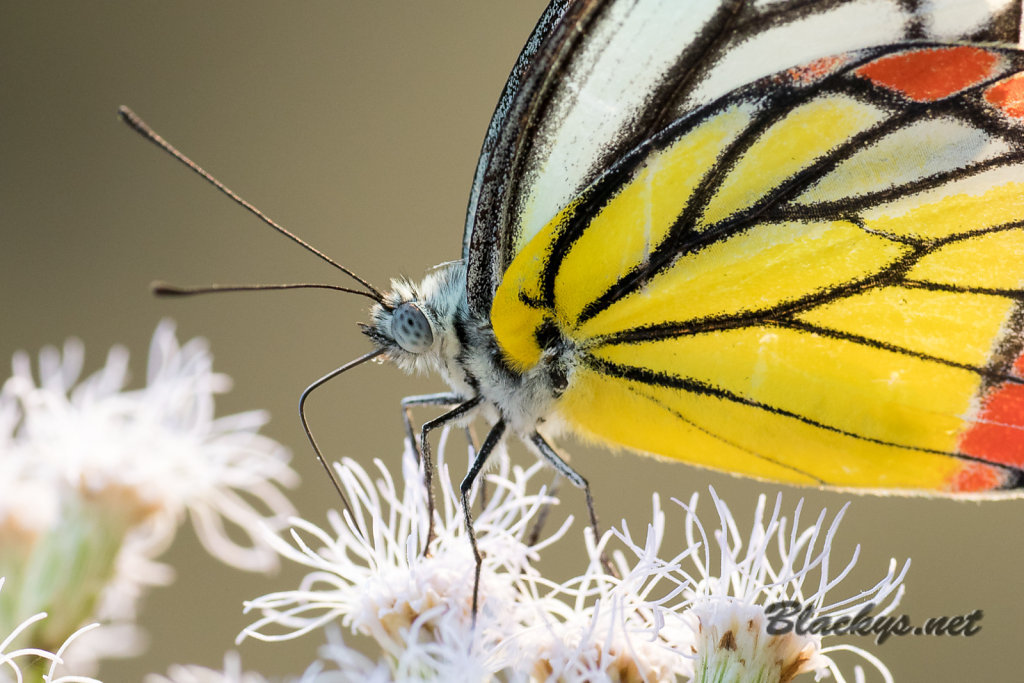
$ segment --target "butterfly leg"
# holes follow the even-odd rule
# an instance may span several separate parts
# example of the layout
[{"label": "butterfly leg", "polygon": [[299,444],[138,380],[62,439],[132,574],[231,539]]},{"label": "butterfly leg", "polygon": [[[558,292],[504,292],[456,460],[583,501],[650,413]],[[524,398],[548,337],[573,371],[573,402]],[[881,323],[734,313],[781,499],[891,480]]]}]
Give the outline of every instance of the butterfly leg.
[{"label": "butterfly leg", "polygon": [[[424,555],[428,554],[430,546],[435,537],[434,528],[434,519],[435,501],[432,485],[433,467],[428,436],[431,431],[452,421],[463,417],[472,411],[481,401],[480,397],[475,397],[461,403],[451,410],[423,424],[421,429],[418,453],[421,459],[424,471],[424,483],[427,493],[428,531],[427,537],[423,550]],[[418,399],[438,399],[435,403],[423,402],[419,405],[452,405],[441,403],[437,397],[442,396],[456,397],[454,395],[431,395],[424,397],[410,397],[403,400],[403,407],[405,411],[409,433],[411,433],[411,422],[406,401]]]},{"label": "butterfly leg", "polygon": [[465,397],[452,393],[436,393],[403,397],[401,403],[406,437],[412,445],[418,458],[421,458],[419,446],[414,433],[411,410],[415,406],[438,406],[446,408],[452,408],[464,402]]},{"label": "butterfly leg", "polygon": [[[465,427],[465,432],[470,454],[470,462],[475,461],[479,448],[476,435],[471,423]],[[478,495],[480,503],[480,510],[482,511],[486,508],[488,496],[487,485],[487,479],[482,479],[478,488]]]},{"label": "butterfly leg", "polygon": [[[418,462],[422,463],[424,459],[422,447],[414,432],[411,410],[413,406],[439,406],[447,408],[451,408],[458,405],[464,401],[464,397],[451,393],[436,393],[403,397],[401,402],[403,422],[407,439],[414,450]],[[434,536],[433,518],[434,500],[432,486],[432,467],[424,467],[424,480],[428,498],[428,538],[423,550],[424,554],[428,553],[429,546]]]},{"label": "butterfly leg", "polygon": [[[535,522],[530,531],[525,542],[527,546],[533,546],[538,542],[544,526],[552,508],[552,504],[548,503],[541,507]],[[557,499],[563,476],[556,472],[547,490],[547,495]]]},{"label": "butterfly leg", "polygon": [[472,605],[472,617],[474,628],[477,612],[479,587],[482,565],[482,557],[479,552],[473,528],[470,504],[468,497],[472,486],[482,469],[487,459],[504,434],[505,430],[505,421],[499,420],[490,430],[460,486],[461,500],[465,523],[475,562],[475,569]]},{"label": "butterfly leg", "polygon": [[[544,459],[561,475],[567,479],[576,487],[584,491],[589,518],[590,525],[594,534],[595,542],[600,539],[601,535],[591,492],[588,481],[571,467],[537,431],[528,438]],[[601,562],[607,572],[614,576],[619,575],[606,556],[602,553]]]}]

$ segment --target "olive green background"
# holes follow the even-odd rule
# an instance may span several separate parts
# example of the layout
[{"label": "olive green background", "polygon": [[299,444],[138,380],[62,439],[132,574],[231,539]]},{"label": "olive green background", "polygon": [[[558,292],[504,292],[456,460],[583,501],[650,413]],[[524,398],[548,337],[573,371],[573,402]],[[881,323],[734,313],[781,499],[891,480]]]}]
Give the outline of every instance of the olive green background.
[{"label": "olive green background", "polygon": [[[305,384],[369,349],[354,323],[365,318],[365,300],[329,292],[235,294],[174,301],[153,299],[147,285],[156,278],[179,283],[313,281],[345,282],[331,269],[281,238],[127,130],[115,117],[116,106],[126,103],[186,152],[255,204],[379,286],[401,273],[418,279],[432,265],[458,257],[466,200],[482,136],[506,75],[544,2],[164,3],[0,3],[0,359],[75,335],[87,342],[87,368],[95,369],[115,342],[133,350],[135,378],[143,377],[147,341],[160,318],[173,316],[183,338],[203,334],[212,344],[218,369],[234,377],[235,390],[219,402],[219,414],[259,407],[273,412],[267,433],[292,447],[304,483],[293,497],[304,517],[319,523],[336,501],[304,442],[294,408]],[[804,495],[809,513],[853,501],[836,546],[837,559],[864,545],[858,571],[837,598],[884,574],[890,557],[913,559],[902,610],[915,619],[984,609],[983,630],[972,638],[902,638],[878,647],[866,639],[849,639],[881,656],[899,680],[1017,680],[1024,596],[1019,588],[1024,502],[973,503],[864,496],[776,487],[567,442],[577,468],[593,481],[598,508],[606,523],[626,517],[639,534],[649,518],[651,492],[684,499],[712,483],[747,523],[757,494],[782,491],[790,508]],[[243,599],[295,586],[301,573],[290,566],[275,577],[245,575],[223,567],[202,551],[188,529],[164,559],[176,566],[178,581],[147,596],[141,617],[152,638],[150,653],[135,661],[111,663],[100,673],[107,681],[133,681],[178,661],[217,665],[249,618],[240,613]],[[399,397],[442,388],[437,378],[408,378],[392,367],[365,366],[326,387],[310,403],[310,418],[328,454],[397,463],[400,450]],[[323,639],[315,634],[289,644],[243,643],[244,665],[275,676],[302,671]],[[576,537],[550,559],[557,575],[578,571],[582,542]],[[565,488],[560,513],[585,514],[581,494]],[[670,550],[682,544],[679,512],[669,515]]]}]

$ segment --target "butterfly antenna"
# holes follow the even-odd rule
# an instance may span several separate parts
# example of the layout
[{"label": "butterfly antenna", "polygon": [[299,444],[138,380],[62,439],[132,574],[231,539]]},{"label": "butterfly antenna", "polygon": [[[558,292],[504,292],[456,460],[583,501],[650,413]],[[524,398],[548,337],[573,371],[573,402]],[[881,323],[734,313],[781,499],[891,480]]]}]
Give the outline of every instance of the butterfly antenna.
[{"label": "butterfly antenna", "polygon": [[130,109],[121,105],[118,110],[121,119],[134,130],[159,147],[200,176],[234,201],[277,231],[336,268],[366,288],[370,296],[379,303],[383,302],[384,296],[378,289],[346,267],[337,262],[290,231],[281,226],[207,172],[161,137]]},{"label": "butterfly antenna", "polygon": [[216,284],[203,286],[189,287],[178,286],[163,282],[153,282],[150,286],[153,293],[159,296],[174,297],[226,292],[279,290],[294,289],[326,289],[364,296],[379,303],[379,299],[369,292],[331,284],[317,283],[258,284],[242,285],[222,285]]}]

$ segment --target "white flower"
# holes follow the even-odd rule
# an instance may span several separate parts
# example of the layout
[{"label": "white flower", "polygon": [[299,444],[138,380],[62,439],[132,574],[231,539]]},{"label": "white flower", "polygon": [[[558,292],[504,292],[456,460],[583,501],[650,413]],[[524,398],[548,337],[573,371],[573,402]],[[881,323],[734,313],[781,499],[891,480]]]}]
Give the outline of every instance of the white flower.
[{"label": "white flower", "polygon": [[[587,568],[582,575],[561,584],[549,581],[535,573],[525,573],[516,579],[520,599],[530,612],[521,627],[509,636],[520,672],[531,680],[570,682],[609,681],[657,681],[687,678],[692,671],[689,643],[674,642],[665,637],[662,612],[678,604],[687,579],[678,575],[677,568],[692,548],[667,561],[659,559],[665,531],[665,518],[654,497],[654,521],[648,527],[644,543],[634,542],[625,523],[621,531],[609,531],[597,544],[589,528],[584,531],[588,560]],[[612,540],[617,539],[626,547],[612,554],[616,576],[606,572],[601,560]]]},{"label": "white flower", "polygon": [[711,536],[718,550],[717,561],[713,562],[709,536],[696,514],[697,495],[686,506],[686,545],[703,549],[687,558],[692,569],[680,568],[691,577],[693,589],[687,592],[691,604],[687,610],[678,614],[683,624],[691,629],[695,642],[695,680],[703,682],[743,680],[758,681],[787,681],[799,673],[815,671],[817,679],[830,672],[841,683],[846,680],[828,653],[841,650],[853,651],[875,667],[885,680],[892,681],[890,673],[877,658],[858,648],[846,645],[823,648],[820,635],[790,631],[770,636],[767,628],[775,612],[765,613],[768,606],[787,602],[794,611],[808,610],[816,618],[839,619],[870,611],[873,617],[886,615],[896,607],[904,591],[902,583],[909,568],[909,560],[901,568],[891,559],[887,574],[874,587],[837,599],[829,595],[853,569],[859,554],[859,545],[848,562],[837,571],[831,555],[833,542],[846,506],[827,525],[825,509],[807,528],[800,529],[803,501],[797,504],[791,524],[782,514],[780,495],[766,518],[766,497],[760,495],[751,529],[744,535],[728,507],[711,489],[719,524]]},{"label": "white flower", "polygon": [[[20,623],[16,624],[10,632],[0,631],[0,683],[20,682],[24,680],[33,681],[40,677],[46,683],[100,683],[97,679],[72,675],[56,676],[57,667],[64,663],[63,654],[71,642],[97,627],[97,623],[83,627],[70,635],[54,652],[32,647],[10,649],[12,644],[25,631],[47,618],[45,611],[30,616]],[[5,584],[5,577],[0,577],[0,594]]]},{"label": "white flower", "polygon": [[292,520],[291,544],[277,539],[275,548],[286,558],[312,569],[297,590],[270,594],[247,603],[246,611],[260,611],[264,615],[239,636],[268,640],[293,638],[336,621],[356,633],[371,636],[387,656],[391,674],[398,680],[427,677],[445,680],[485,680],[490,672],[500,671],[510,664],[504,643],[509,625],[517,622],[522,608],[511,579],[529,571],[537,552],[565,532],[566,524],[545,541],[529,546],[525,542],[537,513],[554,499],[542,494],[527,494],[527,484],[542,466],[538,464],[527,470],[511,468],[504,452],[492,454],[497,472],[487,475],[491,494],[474,522],[483,563],[480,581],[480,605],[474,629],[471,611],[474,578],[474,564],[457,495],[451,488],[443,460],[439,457],[443,493],[429,556],[421,551],[427,532],[426,503],[421,474],[411,447],[403,455],[404,488],[400,491],[382,462],[375,461],[381,477],[375,481],[358,463],[347,459],[336,471],[353,509],[353,516],[329,514],[329,532],[301,519]]},{"label": "white flower", "polygon": [[212,359],[204,341],[197,339],[179,346],[171,323],[163,322],[157,329],[151,345],[146,387],[126,392],[128,356],[124,348],[114,347],[101,370],[79,381],[85,353],[79,341],[67,341],[62,353],[51,347],[40,352],[37,382],[26,353],[14,356],[12,377],[0,389],[0,571],[17,588],[0,597],[0,630],[12,628],[29,614],[46,611],[52,616],[23,631],[22,641],[51,650],[88,619],[115,623],[78,639],[68,656],[83,655],[84,661],[114,654],[135,654],[142,642],[133,625],[136,598],[145,586],[169,583],[171,571],[152,560],[171,543],[181,521],[189,514],[204,546],[220,560],[244,569],[263,570],[277,566],[277,557],[256,530],[264,524],[278,524],[294,511],[278,487],[294,485],[296,476],[281,445],[257,433],[267,416],[255,411],[219,418],[213,416],[214,395],[229,388],[229,378],[211,371]]},{"label": "white flower", "polygon": [[[120,515],[132,515],[133,523],[157,515],[148,541],[157,547],[169,542],[180,517],[188,511],[203,544],[221,560],[244,569],[268,569],[275,561],[253,530],[266,516],[239,494],[243,492],[278,516],[291,514],[293,509],[277,486],[296,484],[296,475],[287,465],[288,455],[281,446],[256,432],[268,418],[259,410],[214,419],[214,395],[230,388],[230,378],[212,371],[212,358],[203,340],[197,338],[179,347],[172,324],[166,321],[158,327],[151,344],[146,388],[126,392],[128,352],[119,346],[111,350],[105,367],[76,385],[85,353],[77,339],[66,342],[63,355],[51,347],[40,353],[38,386],[34,381],[28,356],[20,352],[14,359],[14,375],[4,386],[0,401],[14,434],[8,434],[9,448],[87,498],[102,499],[106,506],[118,505]],[[225,532],[225,521],[250,539],[242,546]]]}]

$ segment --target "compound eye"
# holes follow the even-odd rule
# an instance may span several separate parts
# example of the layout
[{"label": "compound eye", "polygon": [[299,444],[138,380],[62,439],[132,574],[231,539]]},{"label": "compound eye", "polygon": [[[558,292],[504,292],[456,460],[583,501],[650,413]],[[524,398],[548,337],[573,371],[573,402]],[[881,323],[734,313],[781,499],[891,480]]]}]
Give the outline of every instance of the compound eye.
[{"label": "compound eye", "polygon": [[433,336],[430,324],[425,315],[414,303],[407,302],[398,306],[393,312],[391,322],[391,334],[396,343],[404,350],[411,353],[419,354],[425,352],[431,348],[433,341]]}]

